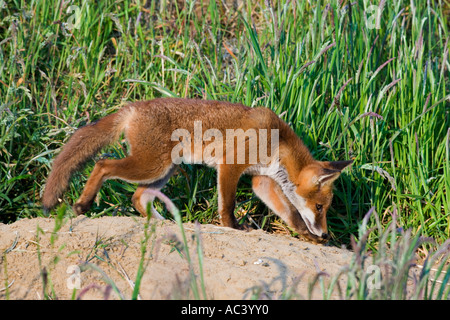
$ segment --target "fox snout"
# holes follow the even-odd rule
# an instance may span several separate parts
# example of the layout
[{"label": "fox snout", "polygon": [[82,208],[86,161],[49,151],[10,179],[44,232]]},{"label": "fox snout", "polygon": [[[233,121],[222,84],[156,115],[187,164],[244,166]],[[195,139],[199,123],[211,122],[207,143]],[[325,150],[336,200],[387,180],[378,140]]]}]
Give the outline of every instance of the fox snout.
[{"label": "fox snout", "polygon": [[311,210],[307,205],[302,209],[304,210],[299,210],[299,214],[303,219],[310,233],[320,238],[324,238],[325,240],[329,240],[326,217],[326,211],[319,212]]},{"label": "fox snout", "polygon": [[311,232],[311,231],[304,221],[301,217],[299,214],[300,218],[300,222],[303,222],[296,225],[296,230],[299,234],[301,237],[305,238],[314,243],[323,244],[329,241],[331,238],[330,233],[329,235],[326,231],[318,235]]}]

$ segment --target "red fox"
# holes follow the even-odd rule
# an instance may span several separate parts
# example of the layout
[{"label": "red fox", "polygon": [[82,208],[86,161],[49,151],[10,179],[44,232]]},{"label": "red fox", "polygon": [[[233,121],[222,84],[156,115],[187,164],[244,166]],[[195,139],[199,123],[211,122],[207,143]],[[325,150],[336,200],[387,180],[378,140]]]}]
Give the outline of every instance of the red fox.
[{"label": "red fox", "polygon": [[[332,185],[344,168],[350,165],[353,161],[316,161],[302,141],[288,125],[269,109],[261,107],[253,108],[226,102],[171,98],[159,98],[154,100],[131,103],[117,112],[85,126],[76,131],[53,162],[52,169],[47,181],[42,199],[44,210],[48,211],[58,204],[58,200],[67,188],[72,174],[104,147],[118,140],[123,132],[129,145],[129,155],[122,159],[102,159],[97,162],[80,197],[73,206],[74,212],[79,215],[88,211],[104,181],[108,179],[120,179],[139,184],[132,200],[136,209],[145,217],[149,195],[144,191],[148,188],[160,190],[176,170],[180,163],[203,163],[217,169],[218,209],[222,226],[234,228],[241,228],[234,214],[236,192],[239,179],[244,174],[252,174],[252,186],[256,195],[294,230],[310,241],[321,243],[328,241],[326,214],[332,200]],[[154,216],[162,218],[153,209]]]}]

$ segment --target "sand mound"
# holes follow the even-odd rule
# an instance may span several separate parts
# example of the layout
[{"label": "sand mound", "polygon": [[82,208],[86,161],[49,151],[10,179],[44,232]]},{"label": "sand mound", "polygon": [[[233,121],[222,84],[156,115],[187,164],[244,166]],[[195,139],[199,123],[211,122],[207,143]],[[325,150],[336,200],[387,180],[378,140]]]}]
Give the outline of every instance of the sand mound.
[{"label": "sand mound", "polygon": [[[130,299],[142,256],[142,242],[145,238],[146,219],[138,217],[106,217],[91,219],[81,216],[74,219],[66,219],[59,231],[55,233],[55,220],[42,218],[20,220],[10,225],[0,224],[0,252],[6,252],[0,260],[0,297],[4,299],[8,293],[10,299],[43,299],[45,291],[52,298],[71,299],[75,287],[79,288],[74,295],[86,299],[121,298]],[[208,299],[248,299],[254,296],[261,298],[279,298],[283,293],[296,292],[295,297],[306,298],[308,294],[308,283],[317,273],[318,268],[332,276],[351,260],[351,252],[331,246],[315,245],[284,235],[270,234],[260,230],[246,232],[210,225],[199,225],[203,257],[203,275]],[[144,257],[145,272],[141,282],[140,299],[192,298],[190,268],[183,249],[181,231],[175,223],[168,221],[151,222],[147,232],[149,236]],[[200,283],[199,262],[197,251],[198,238],[193,224],[185,224],[192,269],[196,276],[197,283]],[[113,283],[118,289],[107,290],[107,283]],[[321,298],[317,288],[312,297]],[[6,282],[10,285],[6,291]]]}]

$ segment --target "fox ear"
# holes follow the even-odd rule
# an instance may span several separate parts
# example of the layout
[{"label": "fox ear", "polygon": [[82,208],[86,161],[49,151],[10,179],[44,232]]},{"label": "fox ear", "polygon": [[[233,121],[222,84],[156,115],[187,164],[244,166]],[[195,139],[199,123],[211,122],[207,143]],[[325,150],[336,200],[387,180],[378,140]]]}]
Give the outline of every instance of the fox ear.
[{"label": "fox ear", "polygon": [[349,160],[345,161],[334,161],[326,162],[326,167],[332,170],[342,171],[343,169],[347,167],[353,163],[353,160]]},{"label": "fox ear", "polygon": [[340,175],[340,170],[336,170],[324,168],[321,173],[320,175],[316,176],[313,177],[313,183],[319,186],[320,187],[324,185],[328,185],[333,183]]},{"label": "fox ear", "polygon": [[301,186],[318,187],[319,189],[323,186],[331,185],[340,175],[342,170],[353,162],[353,160],[348,161],[334,161],[330,162],[326,161],[318,161],[302,170],[299,176],[298,181],[299,181],[298,185]]}]

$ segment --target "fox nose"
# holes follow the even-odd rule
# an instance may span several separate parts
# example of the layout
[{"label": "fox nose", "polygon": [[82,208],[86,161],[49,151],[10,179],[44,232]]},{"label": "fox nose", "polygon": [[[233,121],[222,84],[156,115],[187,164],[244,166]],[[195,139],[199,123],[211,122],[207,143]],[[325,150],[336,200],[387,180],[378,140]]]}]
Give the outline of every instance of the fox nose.
[{"label": "fox nose", "polygon": [[329,240],[330,237],[329,234],[325,233],[322,233],[322,237],[321,235],[322,239],[327,240]]}]

